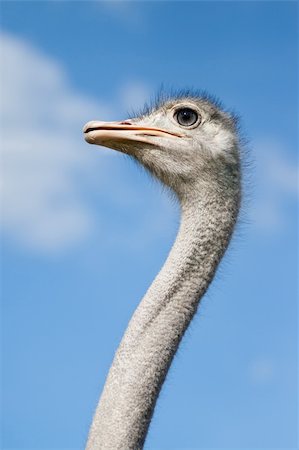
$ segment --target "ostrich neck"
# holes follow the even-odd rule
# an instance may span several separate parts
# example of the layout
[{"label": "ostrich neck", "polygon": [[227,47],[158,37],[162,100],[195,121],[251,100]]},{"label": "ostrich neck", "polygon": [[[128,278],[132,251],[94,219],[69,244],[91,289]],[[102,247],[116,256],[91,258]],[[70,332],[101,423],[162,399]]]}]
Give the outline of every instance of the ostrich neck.
[{"label": "ostrich neck", "polygon": [[181,202],[181,221],[178,235],[167,260],[135,312],[131,320],[114,359],[91,427],[86,450],[136,450],[142,448],[158,396],[170,365],[184,333],[196,311],[199,301],[213,278],[218,264],[228,244],[237,216],[239,204],[239,187],[236,181],[236,187],[219,191],[219,186],[209,187],[199,186],[187,200]]}]

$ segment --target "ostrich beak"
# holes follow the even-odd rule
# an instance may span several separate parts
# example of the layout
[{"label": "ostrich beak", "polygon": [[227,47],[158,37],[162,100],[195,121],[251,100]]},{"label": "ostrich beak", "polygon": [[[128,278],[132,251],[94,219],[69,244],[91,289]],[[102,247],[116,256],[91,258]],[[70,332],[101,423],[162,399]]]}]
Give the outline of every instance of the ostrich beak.
[{"label": "ostrich beak", "polygon": [[154,127],[139,126],[129,121],[119,122],[109,122],[91,121],[86,124],[83,129],[84,137],[87,142],[91,144],[95,144],[119,150],[122,144],[130,145],[136,142],[146,143],[152,145],[158,145],[154,138],[161,138],[165,137],[169,138],[182,137],[182,135],[158,128]]}]

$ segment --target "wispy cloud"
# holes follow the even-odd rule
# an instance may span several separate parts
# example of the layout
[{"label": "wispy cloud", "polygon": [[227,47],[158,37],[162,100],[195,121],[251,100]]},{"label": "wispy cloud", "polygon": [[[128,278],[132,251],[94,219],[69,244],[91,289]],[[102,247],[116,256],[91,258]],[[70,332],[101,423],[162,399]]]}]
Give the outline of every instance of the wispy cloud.
[{"label": "wispy cloud", "polygon": [[144,104],[151,96],[151,90],[149,86],[139,80],[132,81],[125,83],[122,87],[120,93],[121,98],[124,105],[129,112],[140,109]]},{"label": "wispy cloud", "polygon": [[137,30],[145,28],[146,24],[144,12],[142,6],[143,5],[136,1],[118,0],[103,0],[99,2],[95,2],[95,6],[99,7],[105,11],[119,22],[127,27],[132,28]]},{"label": "wispy cloud", "polygon": [[108,106],[96,104],[89,99],[72,90],[63,67],[40,52],[27,43],[10,35],[1,34],[2,90],[1,126],[2,144],[2,227],[11,237],[25,245],[47,251],[65,248],[86,237],[89,233],[93,225],[92,215],[80,197],[77,180],[79,175],[89,170],[91,161],[81,136],[82,126],[86,120],[100,115],[102,108],[107,115]]},{"label": "wispy cloud", "polygon": [[293,153],[288,152],[286,146],[269,138],[263,138],[253,143],[255,159],[255,165],[254,176],[252,177],[254,194],[251,200],[251,206],[249,216],[256,228],[261,232],[270,232],[274,233],[279,232],[285,228],[291,220],[287,208],[288,201],[298,200],[298,167],[296,159]]}]

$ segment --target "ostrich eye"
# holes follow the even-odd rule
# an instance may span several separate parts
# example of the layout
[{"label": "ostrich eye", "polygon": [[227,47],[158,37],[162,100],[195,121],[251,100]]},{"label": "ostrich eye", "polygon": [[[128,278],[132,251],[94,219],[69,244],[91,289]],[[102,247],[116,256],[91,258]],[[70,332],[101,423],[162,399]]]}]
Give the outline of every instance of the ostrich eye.
[{"label": "ostrich eye", "polygon": [[183,108],[178,110],[177,110],[174,117],[175,117],[178,123],[182,126],[186,126],[186,127],[194,125],[197,122],[198,118],[198,113],[190,108]]}]

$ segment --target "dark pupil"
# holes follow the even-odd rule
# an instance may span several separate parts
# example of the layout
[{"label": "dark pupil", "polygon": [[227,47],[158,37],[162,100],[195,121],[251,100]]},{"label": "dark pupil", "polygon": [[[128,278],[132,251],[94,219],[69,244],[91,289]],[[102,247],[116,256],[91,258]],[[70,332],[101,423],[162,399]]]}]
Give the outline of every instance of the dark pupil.
[{"label": "dark pupil", "polygon": [[185,126],[190,126],[192,125],[197,121],[198,117],[197,113],[191,109],[189,108],[185,108],[180,110],[177,112],[177,119],[179,124]]}]

